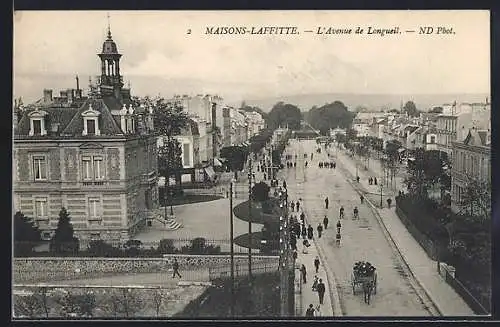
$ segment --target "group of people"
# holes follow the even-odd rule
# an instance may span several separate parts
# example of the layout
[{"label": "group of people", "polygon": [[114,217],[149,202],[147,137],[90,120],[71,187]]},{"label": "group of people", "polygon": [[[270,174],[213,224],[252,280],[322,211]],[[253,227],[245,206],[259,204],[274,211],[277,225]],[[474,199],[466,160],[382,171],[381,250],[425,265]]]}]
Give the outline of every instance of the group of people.
[{"label": "group of people", "polygon": [[335,169],[336,167],[336,163],[334,162],[319,162],[318,165],[319,168],[328,168],[333,169],[331,168]]},{"label": "group of people", "polygon": [[368,180],[369,185],[377,185],[377,178],[375,177],[369,177]]}]

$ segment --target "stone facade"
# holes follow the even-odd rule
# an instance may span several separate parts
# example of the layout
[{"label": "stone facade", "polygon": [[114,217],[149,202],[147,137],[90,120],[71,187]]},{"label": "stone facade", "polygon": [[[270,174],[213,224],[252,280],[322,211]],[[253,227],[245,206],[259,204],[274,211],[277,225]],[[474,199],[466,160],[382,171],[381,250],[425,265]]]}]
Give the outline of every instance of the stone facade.
[{"label": "stone facade", "polygon": [[84,97],[77,84],[77,90],[61,91],[61,97],[53,98],[50,90],[44,90],[44,98],[25,110],[14,132],[13,161],[13,210],[22,212],[34,220],[41,230],[43,239],[50,239],[57,225],[59,211],[63,206],[69,212],[76,236],[80,239],[127,240],[145,225],[149,210],[158,207],[157,170],[157,150],[152,119],[152,111],[132,101],[129,90],[123,88],[122,78],[119,74],[117,48],[109,33],[100,55],[103,69],[99,86],[91,86],[91,92]]},{"label": "stone facade", "polygon": [[[171,267],[174,258],[177,259],[181,270],[194,269],[202,269],[220,267],[224,265],[230,265],[230,255],[171,255],[166,255],[162,258],[15,258],[13,262],[13,284],[18,283],[41,282],[46,281],[96,277],[108,274],[133,273],[143,273],[163,271],[168,271]],[[256,255],[252,257],[252,263],[256,266],[263,264],[275,265],[279,260],[279,256],[258,256]],[[234,258],[236,265],[246,265],[248,261],[248,257],[244,255],[236,255]]]}]

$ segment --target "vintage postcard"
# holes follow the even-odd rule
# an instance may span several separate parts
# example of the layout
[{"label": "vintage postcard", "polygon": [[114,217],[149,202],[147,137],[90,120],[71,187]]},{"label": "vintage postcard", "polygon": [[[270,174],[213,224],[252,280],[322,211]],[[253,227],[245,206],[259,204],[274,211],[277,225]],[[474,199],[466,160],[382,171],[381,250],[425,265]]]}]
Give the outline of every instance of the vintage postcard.
[{"label": "vintage postcard", "polygon": [[491,314],[491,197],[490,12],[483,11],[260,11],[14,11],[12,205],[13,228],[12,315],[17,320],[63,319],[208,319],[228,318],[239,319],[373,317],[450,317],[487,316]]}]

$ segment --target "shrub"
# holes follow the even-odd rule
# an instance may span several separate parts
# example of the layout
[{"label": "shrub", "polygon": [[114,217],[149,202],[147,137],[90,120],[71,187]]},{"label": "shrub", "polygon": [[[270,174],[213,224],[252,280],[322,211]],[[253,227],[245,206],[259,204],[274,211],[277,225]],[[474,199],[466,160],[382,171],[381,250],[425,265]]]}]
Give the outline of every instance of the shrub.
[{"label": "shrub", "polygon": [[161,254],[173,254],[177,252],[177,250],[174,244],[173,240],[169,239],[161,239],[158,248],[158,252]]},{"label": "shrub", "polygon": [[204,238],[198,237],[200,238],[196,238],[191,241],[190,245],[181,247],[181,252],[185,254],[217,254],[221,252],[220,246],[207,245],[206,239]]}]

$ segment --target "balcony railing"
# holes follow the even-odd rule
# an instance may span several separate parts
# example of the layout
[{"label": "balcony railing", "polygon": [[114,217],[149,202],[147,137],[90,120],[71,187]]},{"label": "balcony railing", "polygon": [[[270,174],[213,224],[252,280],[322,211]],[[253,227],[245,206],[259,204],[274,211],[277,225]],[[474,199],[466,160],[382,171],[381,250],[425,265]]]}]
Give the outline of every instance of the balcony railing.
[{"label": "balcony railing", "polygon": [[82,183],[83,186],[105,186],[107,183],[105,181],[101,180],[84,180]]}]

